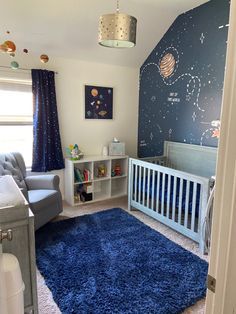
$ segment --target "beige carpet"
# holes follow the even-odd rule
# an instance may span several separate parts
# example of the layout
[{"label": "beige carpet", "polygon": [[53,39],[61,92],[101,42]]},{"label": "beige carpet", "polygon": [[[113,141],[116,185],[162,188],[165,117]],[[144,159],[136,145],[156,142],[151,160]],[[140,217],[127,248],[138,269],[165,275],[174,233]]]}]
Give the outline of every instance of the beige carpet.
[{"label": "beige carpet", "polygon": [[[152,228],[156,230],[175,242],[197,255],[207,261],[207,257],[202,255],[201,254],[196,243],[172,230],[148,216],[136,210],[129,212],[133,215]],[[89,204],[86,204],[75,207],[72,207],[64,203],[64,209],[62,215],[57,219],[64,219],[67,217],[74,217],[86,214],[91,214],[100,211],[116,207],[120,207],[127,211],[127,200],[126,196],[121,198],[113,199],[106,201]],[[52,295],[50,291],[47,287],[42,277],[38,271],[37,273],[38,295],[39,310],[39,314],[60,314],[61,312],[53,300]],[[198,303],[184,311],[184,314],[188,314],[193,313],[201,314],[205,313],[205,300],[203,299],[198,302]]]}]

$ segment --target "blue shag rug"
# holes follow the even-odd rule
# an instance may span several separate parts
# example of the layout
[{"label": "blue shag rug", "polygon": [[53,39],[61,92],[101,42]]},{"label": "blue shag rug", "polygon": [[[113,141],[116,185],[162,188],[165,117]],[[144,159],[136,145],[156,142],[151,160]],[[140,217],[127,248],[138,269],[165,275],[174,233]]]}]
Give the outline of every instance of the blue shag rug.
[{"label": "blue shag rug", "polygon": [[54,299],[63,314],[69,314],[73,313],[80,314],[134,313],[146,314],[152,313],[169,314],[180,313],[186,308],[205,296],[206,290],[206,280],[208,265],[205,261],[166,238],[120,208],[115,208],[94,214],[82,216],[48,224],[36,232],[36,245],[37,265],[47,284],[52,293]]}]

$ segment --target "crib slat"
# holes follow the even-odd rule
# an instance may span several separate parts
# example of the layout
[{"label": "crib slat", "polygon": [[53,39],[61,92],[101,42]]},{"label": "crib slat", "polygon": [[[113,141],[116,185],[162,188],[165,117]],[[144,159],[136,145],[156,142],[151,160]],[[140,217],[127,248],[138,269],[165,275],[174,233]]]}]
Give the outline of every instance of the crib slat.
[{"label": "crib slat", "polygon": [[139,180],[138,195],[138,203],[142,202],[141,201],[141,182],[142,168],[143,167],[139,166]]},{"label": "crib slat", "polygon": [[151,204],[151,209],[154,210],[154,191],[155,177],[155,172],[156,171],[152,170],[152,189]]},{"label": "crib slat", "polygon": [[188,217],[189,201],[189,194],[190,186],[190,182],[188,179],[187,182],[186,192],[185,199],[185,210],[184,221],[184,225],[187,229]]},{"label": "crib slat", "polygon": [[164,173],[162,173],[162,191],[161,206],[161,215],[164,215],[164,206],[165,190],[165,180],[166,174]]},{"label": "crib slat", "polygon": [[181,220],[182,206],[183,190],[183,180],[181,177],[180,182],[179,197],[178,213],[178,223],[181,224]]},{"label": "crib slat", "polygon": [[156,212],[159,212],[159,199],[160,183],[160,173],[158,170],[157,174],[157,178],[156,191]]},{"label": "crib slat", "polygon": [[175,220],[175,216],[176,206],[176,194],[177,182],[177,178],[175,175],[174,179],[173,192],[172,208],[172,220],[176,221]]},{"label": "crib slat", "polygon": [[137,171],[138,165],[134,165],[134,184],[135,182],[134,187],[134,201],[137,201]]},{"label": "crib slat", "polygon": [[194,182],[193,192],[192,205],[191,221],[191,230],[194,231],[195,221],[196,205],[197,189],[197,184],[198,183]]},{"label": "crib slat", "polygon": [[142,200],[142,204],[145,205],[145,191],[146,177],[146,169],[144,166],[143,171],[143,188],[142,186],[143,190],[143,195],[141,196],[143,196]]},{"label": "crib slat", "polygon": [[150,195],[149,191],[150,193],[150,168],[148,168],[147,184],[147,206],[149,209],[149,203],[150,197],[149,193]]},{"label": "crib slat", "polygon": [[177,181],[177,177],[174,177],[174,184],[173,193],[172,208],[172,220],[175,220],[175,216],[176,204],[176,195]]},{"label": "crib slat", "polygon": [[171,176],[172,175],[168,174],[168,182],[167,197],[167,213],[166,215],[168,219],[169,217],[170,202],[170,192],[171,180]]}]

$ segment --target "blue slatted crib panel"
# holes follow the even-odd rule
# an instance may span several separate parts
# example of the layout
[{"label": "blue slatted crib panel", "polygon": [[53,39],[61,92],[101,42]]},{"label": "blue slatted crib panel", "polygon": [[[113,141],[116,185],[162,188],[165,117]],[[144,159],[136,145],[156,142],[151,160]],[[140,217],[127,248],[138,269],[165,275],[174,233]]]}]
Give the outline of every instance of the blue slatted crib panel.
[{"label": "blue slatted crib panel", "polygon": [[[165,176],[161,173],[156,173],[155,176],[151,175],[140,178],[141,182],[140,188],[144,198],[149,199],[148,196],[152,199],[155,191],[159,188],[158,194],[159,198],[158,199],[161,204],[162,208],[161,210],[163,215],[163,209],[165,204],[169,204],[168,207],[174,205],[178,209],[181,205],[181,209],[186,210],[184,209],[189,208],[189,212],[193,211],[192,210],[193,198],[194,187],[194,183],[183,179],[182,187],[182,191],[180,191],[181,179],[177,177],[171,176]],[[200,188],[201,188],[200,184],[197,184],[196,189],[196,200],[193,201],[196,202],[196,206],[195,210],[197,216],[199,211],[200,193]],[[134,180],[135,187],[137,183],[136,180]],[[178,194],[174,193],[174,192],[178,191]]]},{"label": "blue slatted crib panel", "polygon": [[140,210],[170,227],[188,237],[199,243],[202,253],[204,250],[204,219],[206,210],[206,206],[209,193],[209,179],[166,167],[156,164],[131,158],[129,164],[129,208],[133,207]]}]

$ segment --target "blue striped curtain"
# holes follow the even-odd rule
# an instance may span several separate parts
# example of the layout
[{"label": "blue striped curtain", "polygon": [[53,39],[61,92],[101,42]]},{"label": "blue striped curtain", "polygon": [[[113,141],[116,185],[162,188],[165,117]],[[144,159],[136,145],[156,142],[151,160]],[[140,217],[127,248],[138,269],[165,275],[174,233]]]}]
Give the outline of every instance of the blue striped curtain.
[{"label": "blue striped curtain", "polygon": [[62,152],[59,128],[56,97],[55,86],[54,71],[31,69],[32,81],[33,103],[34,108],[33,119],[33,151],[32,172],[45,172],[64,168],[64,161]]}]

